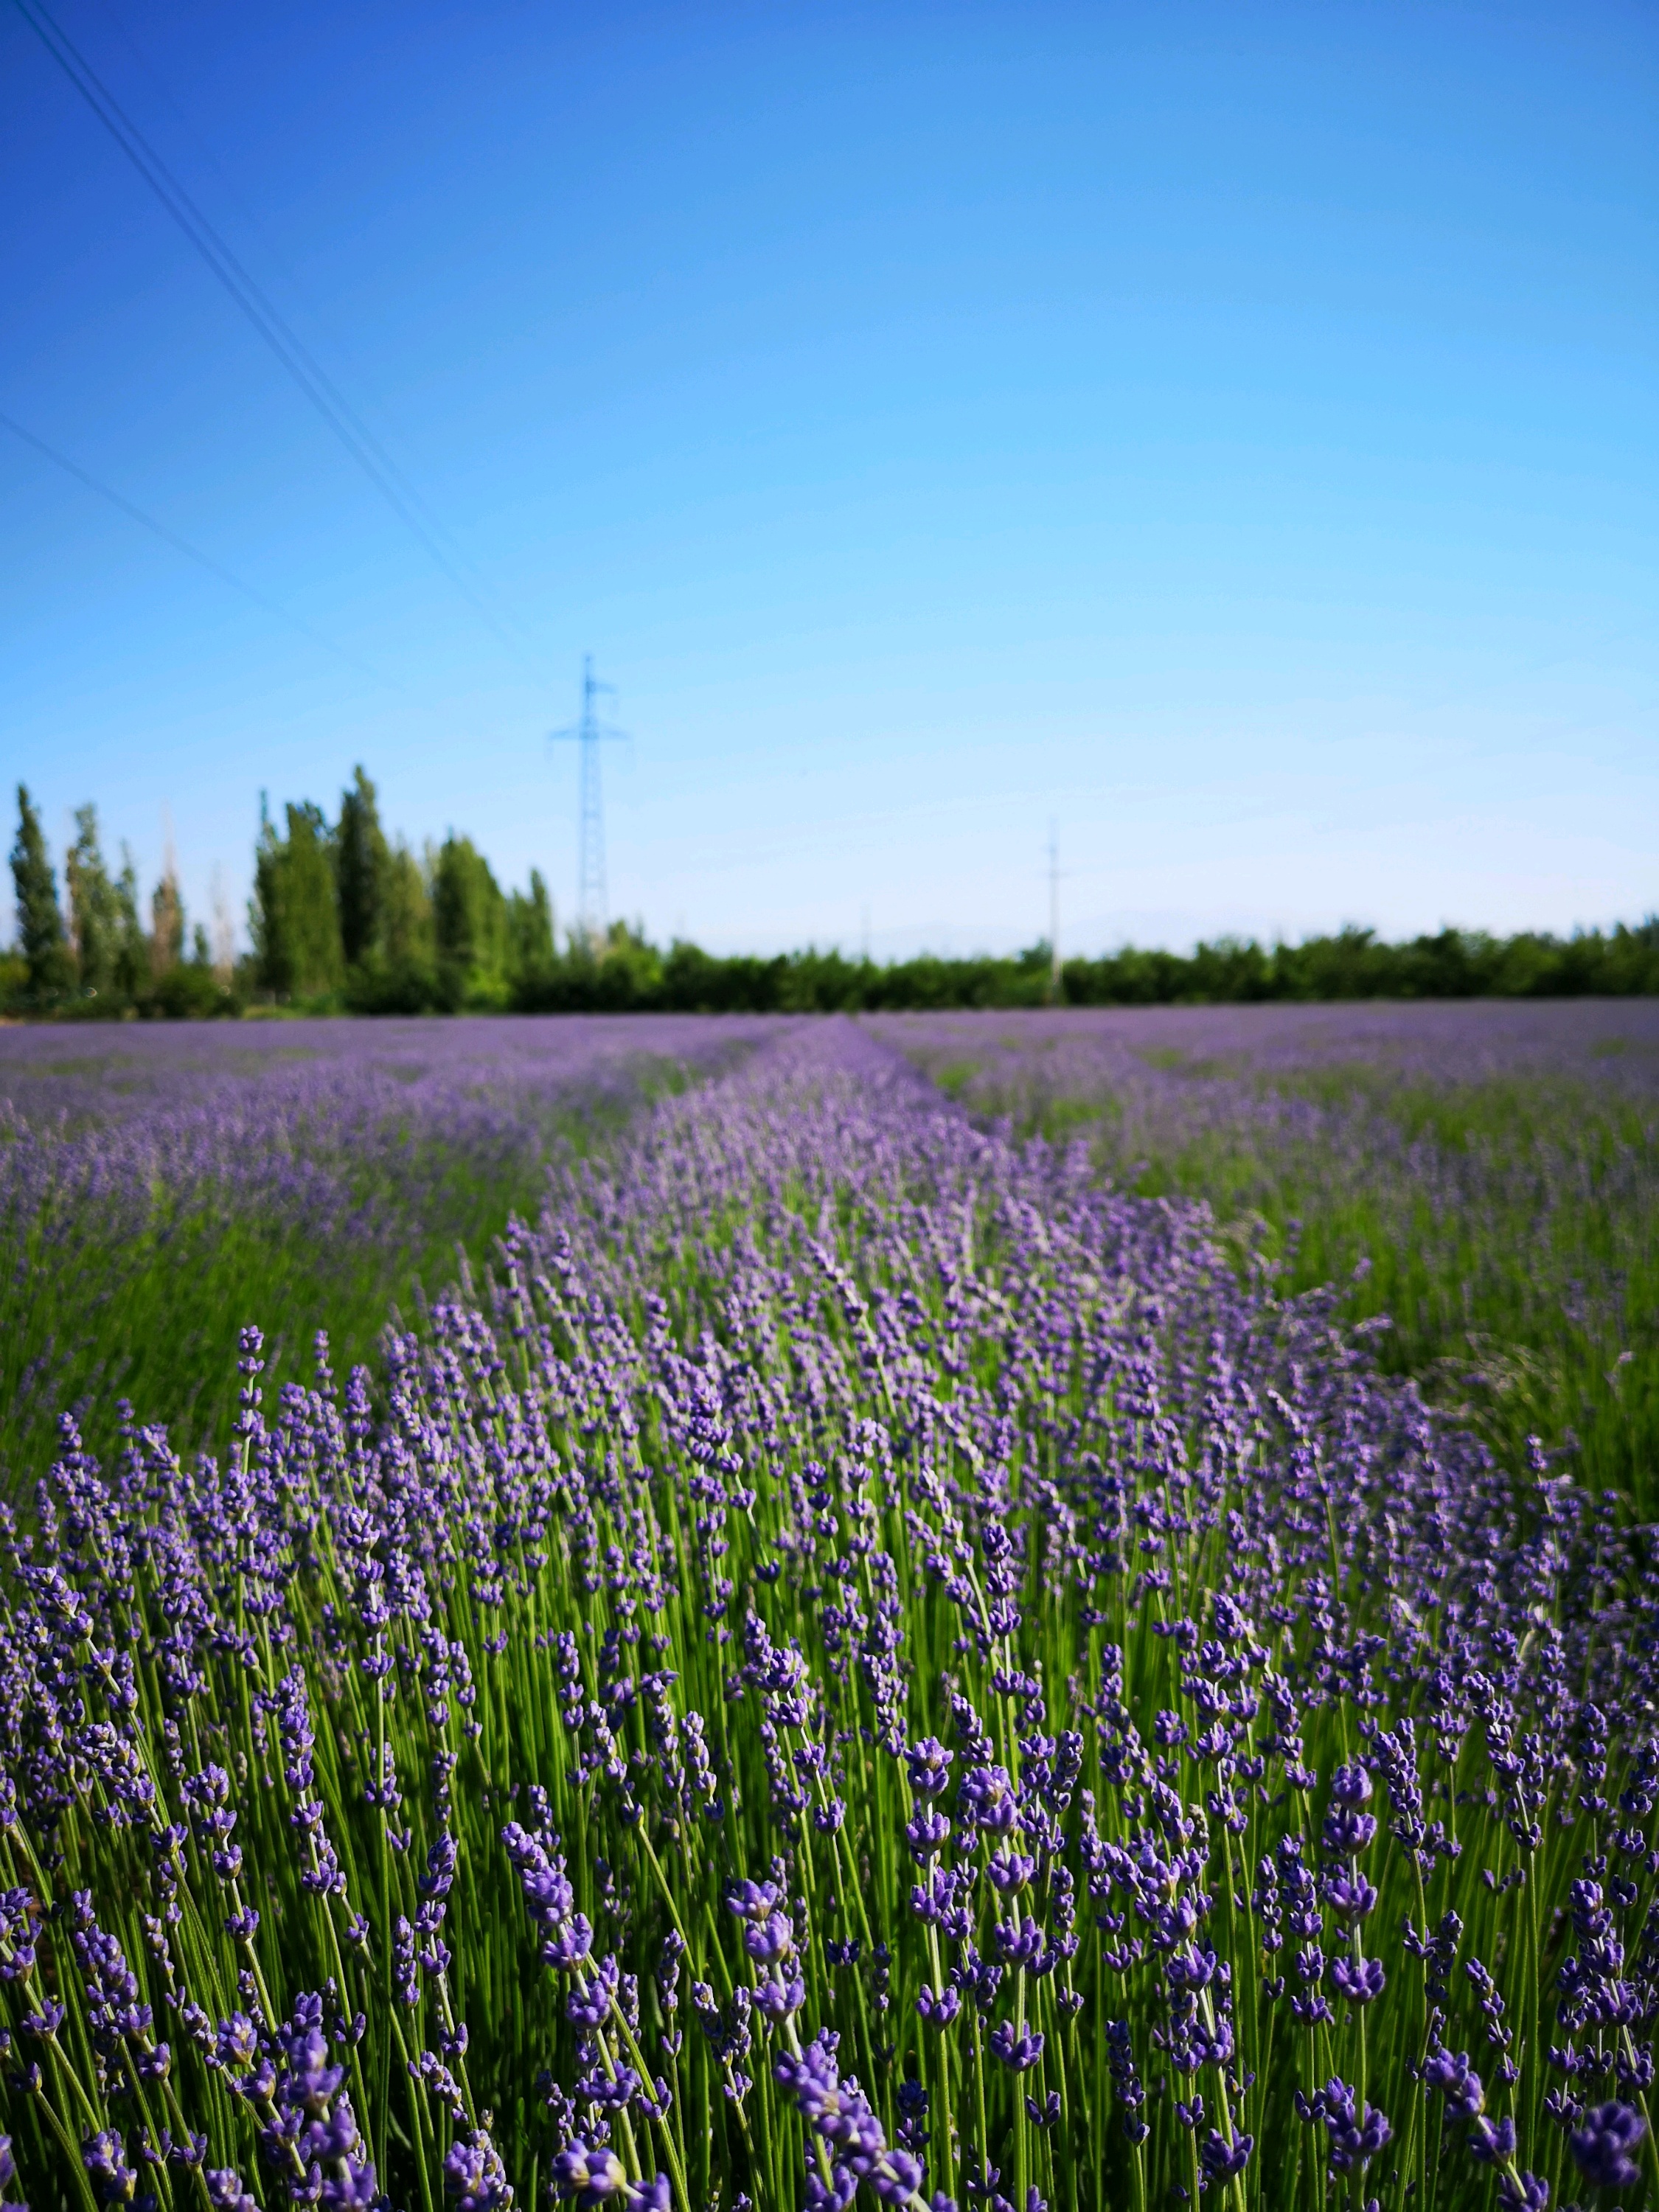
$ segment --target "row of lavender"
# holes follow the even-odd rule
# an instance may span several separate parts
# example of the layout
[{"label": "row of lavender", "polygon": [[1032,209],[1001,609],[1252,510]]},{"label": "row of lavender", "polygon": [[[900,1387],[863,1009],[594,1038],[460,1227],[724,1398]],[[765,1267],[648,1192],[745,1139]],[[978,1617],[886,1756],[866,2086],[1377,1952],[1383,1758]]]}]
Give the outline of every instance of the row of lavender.
[{"label": "row of lavender", "polygon": [[252,1334],[234,1454],[182,1466],[161,1431],[131,1425],[118,1465],[99,1470],[72,1435],[7,1555],[0,1636],[0,1946],[9,2118],[5,2195],[44,2204],[523,2206],[671,2207],[1166,2205],[1207,2191],[1232,2206],[1539,2206],[1643,2185],[1659,1966],[1655,1581],[1648,1542],[1541,1459],[1516,1479],[1376,1372],[1322,1297],[1287,1304],[1217,1252],[1202,1210],[1104,1191],[1081,1159],[985,1135],[855,1031],[790,1034],[737,1075],[663,1108],[611,1166],[573,1169],[538,1232],[513,1231],[480,1302],[436,1309],[429,1340],[392,1339],[384,1374],[288,1388],[264,1407]]},{"label": "row of lavender", "polygon": [[878,1031],[942,1080],[977,1117],[1088,1135],[1098,1165],[1133,1187],[1206,1197],[1234,1233],[1261,1235],[1285,1258],[1291,1285],[1346,1279],[1350,1316],[1390,1318],[1378,1352],[1517,1461],[1530,1431],[1578,1447],[1581,1479],[1626,1490],[1659,1511],[1659,1344],[1650,1319],[1659,1299],[1659,1001],[1058,1010],[1022,1017],[946,1014],[884,1018]]},{"label": "row of lavender", "polygon": [[714,1067],[776,1025],[760,1021],[646,1020],[476,1021],[459,1029],[435,1022],[277,1022],[191,1031],[177,1025],[110,1026],[78,1032],[39,1027],[0,1029],[0,1220],[10,1234],[37,1224],[52,1238],[131,1236],[152,1219],[159,1202],[175,1214],[209,1206],[228,1212],[273,1212],[318,1238],[397,1236],[422,1209],[418,1179],[463,1158],[482,1173],[499,1172],[540,1150],[553,1109],[633,1096],[642,1068],[690,1064]]}]

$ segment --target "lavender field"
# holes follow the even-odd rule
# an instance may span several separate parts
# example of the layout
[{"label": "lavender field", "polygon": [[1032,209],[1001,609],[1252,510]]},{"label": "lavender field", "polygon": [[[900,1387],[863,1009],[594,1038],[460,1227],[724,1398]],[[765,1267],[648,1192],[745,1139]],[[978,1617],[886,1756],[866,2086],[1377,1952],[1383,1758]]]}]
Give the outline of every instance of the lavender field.
[{"label": "lavender field", "polygon": [[[96,1066],[42,1068],[64,1032],[0,1032],[13,1313],[80,1313],[87,1343],[40,1349],[30,1390],[83,1396],[50,1448],[19,1422],[0,1583],[0,1966],[7,2087],[4,2197],[54,2205],[696,2208],[958,2207],[1521,2208],[1653,2201],[1652,2033],[1659,1998],[1659,1582],[1644,1499],[1655,1024],[1640,1006],[919,1018],[889,1022],[380,1029],[222,1033],[204,1068],[118,1031]],[[326,1341],[272,1373],[254,1264],[271,1223],[313,1261],[324,1313],[340,1252],[368,1248],[383,1285],[418,1262],[423,1291],[350,1362]],[[180,1270],[201,1261],[237,1330],[228,1435],[171,1404],[210,1346],[146,1361],[123,1407],[124,1328],[163,1339]],[[290,1341],[307,1300],[292,1271],[264,1286]],[[130,1250],[155,1303],[119,1305]]]}]

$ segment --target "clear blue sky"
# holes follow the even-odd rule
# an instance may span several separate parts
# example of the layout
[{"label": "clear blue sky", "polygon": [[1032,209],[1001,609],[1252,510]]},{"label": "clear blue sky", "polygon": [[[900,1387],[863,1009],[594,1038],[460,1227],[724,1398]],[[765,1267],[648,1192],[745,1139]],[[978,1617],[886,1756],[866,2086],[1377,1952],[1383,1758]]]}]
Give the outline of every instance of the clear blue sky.
[{"label": "clear blue sky", "polygon": [[329,805],[360,758],[413,840],[468,830],[509,882],[539,863],[566,912],[574,884],[576,763],[543,736],[574,714],[580,654],[592,649],[635,744],[606,762],[611,908],[721,948],[870,941],[878,952],[1029,943],[1045,928],[1048,823],[1059,821],[1063,939],[1073,950],[1232,931],[1586,925],[1659,907],[1659,15],[1650,6],[914,7],[179,6],[159,0],[52,0],[58,20],[451,532],[528,642],[509,653],[333,442],[16,13],[0,0],[0,408],[366,665],[368,674],[204,574],[0,430],[0,764],[35,788],[60,855],[72,805],[88,796],[153,874],[170,819],[189,908],[205,917],[215,874],[240,917],[260,791]]}]

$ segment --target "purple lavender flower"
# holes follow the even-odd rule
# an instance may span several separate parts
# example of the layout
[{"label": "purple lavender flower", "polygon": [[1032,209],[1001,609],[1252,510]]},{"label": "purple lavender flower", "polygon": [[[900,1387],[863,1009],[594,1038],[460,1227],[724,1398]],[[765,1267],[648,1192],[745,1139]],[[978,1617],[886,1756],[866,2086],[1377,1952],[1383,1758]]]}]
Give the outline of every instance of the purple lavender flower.
[{"label": "purple lavender flower", "polygon": [[514,2197],[500,2159],[487,2134],[480,2129],[453,2143],[445,2159],[443,2171],[446,2195],[454,2200],[458,2212],[501,2212]]},{"label": "purple lavender flower", "polygon": [[552,2166],[552,2185],[561,2197],[574,2197],[581,2212],[589,2212],[595,2206],[614,2204],[629,2212],[669,2212],[672,2198],[667,2176],[659,2173],[649,2182],[631,2183],[618,2156],[605,2144],[592,2146],[579,2138],[555,2157]]},{"label": "purple lavender flower", "polygon": [[771,1912],[763,1920],[750,1919],[744,1929],[744,1949],[751,1959],[761,1964],[770,1964],[787,1957],[794,1948],[793,1929],[787,1917],[779,1912]]},{"label": "purple lavender flower", "polygon": [[1362,2108],[1355,2091],[1338,2077],[1333,2077],[1312,2100],[1312,2108],[1323,2120],[1328,2133],[1329,2164],[1338,2174],[1366,2166],[1392,2138],[1392,2127],[1382,2112],[1367,2103]]},{"label": "purple lavender flower", "polygon": [[1044,2038],[1042,2033],[1018,2029],[1013,2022],[1004,2021],[993,2028],[987,2042],[992,2052],[1006,2067],[1018,2073],[1026,2071],[1036,2065],[1042,2057],[1044,2046]]},{"label": "purple lavender flower", "polygon": [[799,2010],[805,2000],[805,1985],[799,1977],[766,1978],[757,1984],[753,1992],[753,2002],[757,2010],[775,2025],[792,2016]]},{"label": "purple lavender flower", "polygon": [[912,1790],[919,1796],[930,1797],[938,1794],[948,1785],[949,1769],[956,1755],[931,1735],[906,1749],[905,1754]]},{"label": "purple lavender flower", "polygon": [[1512,2162],[1516,2147],[1516,2131],[1512,2119],[1506,2116],[1497,2118],[1481,2116],[1473,2122],[1468,2140],[1471,2154],[1480,2162],[1505,2166]]},{"label": "purple lavender flower", "polygon": [[1445,2097],[1450,2118],[1474,2119],[1480,2115],[1484,2108],[1484,2089],[1480,2075],[1473,2070],[1467,2053],[1454,2055],[1437,2045],[1425,2063],[1423,2078],[1427,2085]]},{"label": "purple lavender flower", "polygon": [[726,1894],[727,1908],[741,1918],[754,1923],[763,1923],[774,1915],[782,1894],[780,1885],[771,1882],[757,1882],[745,1880],[735,1882]]},{"label": "purple lavender flower", "polygon": [[1620,2190],[1634,2186],[1640,2180],[1640,2168],[1632,2154],[1646,2133],[1645,2121],[1635,2108],[1614,2100],[1593,2108],[1585,2114],[1583,2125],[1571,2132],[1568,2141],[1574,2160],[1592,2186]]},{"label": "purple lavender flower", "polygon": [[948,1817],[929,1806],[923,1806],[906,1826],[904,1832],[908,1850],[919,1865],[925,1865],[944,1850],[951,1835],[951,1825]]},{"label": "purple lavender flower", "polygon": [[1356,1921],[1367,1916],[1376,1908],[1378,1894],[1376,1888],[1363,1875],[1346,1871],[1334,1877],[1328,1886],[1328,1894],[1333,1908],[1342,1920]]},{"label": "purple lavender flower", "polygon": [[1550,2188],[1547,2181],[1528,2172],[1522,2172],[1511,2166],[1501,2173],[1498,2181],[1498,2203],[1504,2212],[1547,2212],[1550,2201]]},{"label": "purple lavender flower", "polygon": [[137,2172],[126,2164],[125,2142],[119,2130],[109,2130],[95,2132],[83,2145],[82,2160],[86,2172],[102,2202],[111,2205],[134,2203],[139,2179]]},{"label": "purple lavender flower", "polygon": [[1212,2185],[1224,2184],[1243,2171],[1254,2148],[1254,2137],[1248,2134],[1240,2135],[1230,2142],[1212,2128],[1199,2148],[1205,2177]]},{"label": "purple lavender flower", "polygon": [[1004,1767],[988,1764],[974,1767],[964,1777],[959,1789],[959,1803],[963,1817],[988,1834],[1006,1835],[1014,1829],[1018,1818],[1018,1800],[1012,1782]]},{"label": "purple lavender flower", "polygon": [[1330,1977],[1333,1985],[1347,2002],[1363,2005],[1375,2001],[1382,1994],[1387,1978],[1381,1960],[1350,1958],[1340,1954],[1331,1962]]},{"label": "purple lavender flower", "polygon": [[[1336,2059],[1346,2041],[1393,2103],[1407,2045],[1343,2008],[1386,1993],[1378,1893],[1435,1898],[1405,1952],[1421,1966],[1434,2035],[1479,2008],[1492,2104],[1531,2111],[1519,2023],[1506,2014],[1497,1968],[1577,1871],[1547,1948],[1554,2016],[1522,2008],[1557,2081],[1544,2109],[1633,2166],[1616,2128],[1652,2082],[1659,1919],[1655,1566],[1617,1506],[1583,1491],[1539,1447],[1529,1477],[1376,1368],[1336,1292],[1293,1295],[1220,1261],[1212,1221],[1099,1181],[1076,1147],[1022,1149],[925,1090],[866,1030],[799,1023],[732,1080],[670,1103],[612,1156],[565,1164],[539,1225],[514,1224],[489,1264],[389,1333],[380,1376],[283,1383],[246,1339],[228,1452],[184,1453],[124,1415],[107,1473],[70,1422],[25,1512],[0,1500],[0,1831],[29,1888],[0,1896],[0,1978],[16,1984],[3,2049],[15,2094],[56,2096],[88,2051],[87,2183],[130,2203],[147,2184],[247,2212],[241,2181],[190,2130],[204,2068],[258,2137],[268,2201],[362,2207],[410,2186],[410,2119],[433,2124],[456,2212],[501,2212],[534,2130],[566,2200],[656,2206],[666,2184],[629,2177],[656,2142],[721,2136],[723,2203],[777,2194],[752,2105],[758,2037],[781,2096],[809,2130],[803,2203],[927,2203],[929,2163],[962,2166],[979,2212],[1015,2212],[996,2172],[1012,2130],[1046,2177],[1078,2172],[1079,2106],[1036,2073],[1054,2057],[1033,2023],[1078,2021],[1129,2146],[1165,2181],[1273,2194],[1252,2151],[1282,2137],[1275,2082],[1249,2080],[1258,1982]],[[1475,2192],[1537,2212],[1544,2185],[1520,2169],[1468,2057],[1435,2045],[1422,2080],[1464,2134],[1467,2166],[1442,2160],[1442,2200]],[[1389,2125],[1335,2079],[1298,2106],[1362,2201]],[[689,1978],[723,1898],[744,1969],[721,1995]],[[949,2124],[908,2070],[963,2087],[985,2039],[997,2062]],[[803,2042],[820,2002],[858,2026],[861,2084],[828,2031]],[[271,2011],[313,1959],[347,1984]],[[474,1863],[482,1801],[501,1827],[506,1864]],[[1310,1743],[1357,1742],[1322,1794]],[[1287,1132],[1325,1110],[1267,1097]],[[1088,1025],[1052,1017],[1059,1065]],[[1455,1900],[1478,1929],[1492,1971],[1464,1948]],[[507,1868],[524,1911],[497,1919]],[[18,1147],[0,1141],[0,1208]]]}]

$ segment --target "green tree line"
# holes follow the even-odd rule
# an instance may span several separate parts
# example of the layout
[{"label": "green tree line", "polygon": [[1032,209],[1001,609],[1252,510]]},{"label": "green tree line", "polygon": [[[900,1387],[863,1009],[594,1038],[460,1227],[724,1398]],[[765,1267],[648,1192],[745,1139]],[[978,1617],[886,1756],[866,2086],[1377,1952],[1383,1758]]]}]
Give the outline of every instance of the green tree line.
[{"label": "green tree line", "polygon": [[18,786],[18,829],[12,854],[16,942],[0,959],[0,1012],[64,1017],[230,1015],[260,1006],[308,1011],[405,1012],[509,1009],[520,1003],[531,981],[556,968],[552,908],[544,878],[532,870],[527,891],[505,892],[471,839],[453,834],[419,855],[384,831],[374,784],[359,766],[331,823],[314,801],[287,803],[279,826],[263,799],[247,922],[252,951],[234,958],[225,930],[216,949],[201,923],[189,933],[175,872],[170,861],[151,896],[146,926],[130,850],[114,875],[102,856],[95,807],[77,810],[75,840],[64,860],[66,909],[38,811],[26,786]]},{"label": "green tree line", "polygon": [[380,822],[374,786],[359,766],[331,826],[313,803],[288,804],[280,832],[263,803],[250,912],[251,984],[279,1003],[336,1001],[357,1012],[504,1010],[516,1006],[529,980],[556,964],[552,910],[545,881],[532,869],[527,891],[504,891],[471,839],[453,833],[418,857],[402,839],[390,841]]},{"label": "green tree line", "polygon": [[1222,939],[1184,954],[1136,948],[1064,961],[1056,988],[1045,944],[1004,958],[927,957],[884,963],[812,950],[772,957],[717,957],[678,939],[664,951],[620,922],[597,945],[574,933],[560,946],[545,881],[532,869],[527,890],[504,890],[471,839],[453,833],[418,854],[383,829],[374,784],[359,766],[331,823],[313,801],[287,803],[279,824],[262,799],[248,921],[252,951],[234,958],[222,926],[215,945],[200,921],[190,929],[170,861],[143,912],[131,851],[113,873],[104,860],[94,806],[80,807],[64,865],[67,911],[37,809],[21,785],[12,862],[16,921],[15,947],[0,957],[0,1012],[64,1017],[234,1014],[260,1006],[313,1012],[848,1012],[1044,1005],[1133,1006],[1408,998],[1614,996],[1659,994],[1659,918],[1562,937],[1528,932],[1504,938],[1453,929],[1392,944],[1358,927],[1291,944]]},{"label": "green tree line", "polygon": [[228,945],[216,956],[202,924],[189,931],[171,857],[151,892],[145,920],[131,851],[124,844],[119,872],[112,872],[102,852],[95,807],[90,802],[75,811],[75,836],[64,859],[69,910],[65,916],[40,817],[26,787],[19,785],[17,835],[10,856],[15,895],[15,943],[10,955],[0,955],[0,1011],[118,1013],[127,1009],[178,1016],[213,1012],[231,1003],[233,981]]}]

